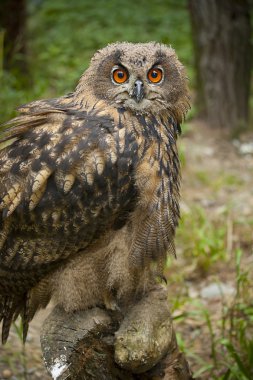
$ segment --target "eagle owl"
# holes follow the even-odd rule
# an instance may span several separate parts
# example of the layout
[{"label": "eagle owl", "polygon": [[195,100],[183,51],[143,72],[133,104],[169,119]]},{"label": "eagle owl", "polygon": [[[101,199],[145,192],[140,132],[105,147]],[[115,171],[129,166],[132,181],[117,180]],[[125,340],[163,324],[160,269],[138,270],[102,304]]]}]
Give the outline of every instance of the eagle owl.
[{"label": "eagle owl", "polygon": [[190,105],[185,72],[173,49],[165,45],[157,43],[129,43],[123,42],[109,45],[95,54],[88,69],[83,74],[74,92],[59,98],[32,102],[19,108],[20,115],[8,122],[1,138],[0,163],[0,319],[2,323],[2,342],[7,339],[11,322],[20,314],[23,320],[25,339],[29,323],[38,309],[46,306],[51,298],[69,312],[99,305],[109,308],[124,308],[146,292],[162,274],[167,252],[174,251],[174,236],[179,216],[179,201],[180,167],[176,145],[181,123]]}]

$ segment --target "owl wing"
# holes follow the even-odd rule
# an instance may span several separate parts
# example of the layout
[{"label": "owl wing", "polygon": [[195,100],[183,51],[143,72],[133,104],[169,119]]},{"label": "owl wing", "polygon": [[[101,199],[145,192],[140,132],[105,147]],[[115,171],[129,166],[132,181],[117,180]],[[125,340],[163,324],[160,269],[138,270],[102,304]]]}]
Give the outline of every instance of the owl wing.
[{"label": "owl wing", "polygon": [[0,151],[0,317],[7,321],[2,337],[5,341],[9,322],[17,311],[17,299],[21,297],[43,277],[71,255],[84,248],[107,231],[108,229],[120,227],[133,207],[136,196],[131,170],[133,159],[132,148],[135,144],[133,136],[128,136],[128,143],[122,145],[121,134],[110,118],[73,110],[48,109],[25,114],[12,120],[9,127],[4,133],[0,144],[6,144]]}]

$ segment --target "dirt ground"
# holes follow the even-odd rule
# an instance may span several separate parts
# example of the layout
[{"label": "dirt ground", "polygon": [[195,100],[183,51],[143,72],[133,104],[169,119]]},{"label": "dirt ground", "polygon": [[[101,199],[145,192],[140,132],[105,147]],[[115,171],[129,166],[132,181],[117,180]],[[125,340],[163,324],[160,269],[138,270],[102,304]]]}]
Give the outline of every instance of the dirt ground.
[{"label": "dirt ground", "polygon": [[[190,125],[188,130],[180,140],[183,162],[182,200],[181,205],[182,213],[191,213],[192,207],[201,206],[210,218],[218,217],[226,212],[227,234],[227,249],[232,253],[235,247],[242,247],[244,251],[243,265],[248,268],[253,265],[252,249],[253,191],[253,147],[249,144],[253,139],[252,135],[246,135],[240,140],[228,140],[217,130],[208,129],[203,123],[196,121]],[[184,314],[189,307],[189,299],[192,299],[192,311],[196,306],[196,302],[200,300],[206,306],[213,320],[219,319],[222,299],[232,297],[234,290],[235,269],[233,263],[223,262],[215,266],[215,270],[211,270],[206,274],[200,273],[196,267],[196,261],[184,260],[179,240],[177,251],[178,258],[167,271],[166,275],[170,278],[175,271],[183,278],[184,288],[182,288],[182,281],[173,283],[169,280],[169,299],[175,298],[175,294],[187,293],[187,303],[180,302],[178,308],[174,312],[174,318]],[[5,379],[18,380],[22,379],[33,380],[43,380],[50,379],[46,372],[42,363],[39,340],[40,327],[44,319],[50,310],[44,310],[38,314],[31,324],[24,354],[21,342],[17,331],[13,327],[7,345],[0,348],[0,380]],[[210,333],[204,319],[198,319],[188,316],[175,324],[178,333],[185,343],[187,349],[207,363],[211,355]],[[189,359],[194,372],[198,367],[197,361],[190,354]],[[223,289],[222,296],[214,286],[217,281],[222,284]]]},{"label": "dirt ground", "polygon": [[[246,133],[238,139],[229,139],[218,130],[208,128],[203,122],[197,122],[190,126],[190,130],[181,140],[182,147],[185,154],[185,163],[183,169],[181,212],[190,215],[195,208],[200,206],[205,212],[207,220],[219,221],[221,226],[226,230],[225,243],[227,258],[223,261],[218,262],[205,273],[198,268],[199,260],[192,261],[180,255],[181,247],[180,239],[177,239],[177,260],[167,272],[167,277],[176,272],[183,274],[183,280],[175,284],[169,282],[169,299],[176,293],[186,293],[186,302],[180,304],[173,314],[175,318],[185,313],[188,315],[175,325],[176,330],[185,342],[184,346],[188,360],[194,373],[201,367],[203,368],[212,362],[212,350],[211,333],[215,341],[219,336],[221,317],[224,305],[231,306],[235,300],[236,286],[235,253],[238,248],[243,252],[241,262],[242,270],[249,271],[249,279],[253,279],[253,137],[253,133]],[[208,371],[196,378],[206,380],[224,375],[227,368],[225,364],[222,369],[212,371],[212,377]],[[210,330],[206,316],[210,318],[212,333]],[[221,354],[220,349],[217,345],[217,355]],[[252,287],[249,291],[252,298]],[[182,283],[186,285],[182,291]],[[202,309],[202,316],[198,310]]]}]

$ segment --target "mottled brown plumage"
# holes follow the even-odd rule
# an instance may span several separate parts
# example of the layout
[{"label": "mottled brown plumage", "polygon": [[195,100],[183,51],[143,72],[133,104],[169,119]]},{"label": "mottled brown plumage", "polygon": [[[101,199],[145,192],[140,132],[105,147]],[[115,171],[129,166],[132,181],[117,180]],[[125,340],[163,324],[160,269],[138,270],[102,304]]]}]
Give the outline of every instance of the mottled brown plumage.
[{"label": "mottled brown plumage", "polygon": [[[8,123],[1,142],[5,142],[5,147],[0,150],[0,320],[3,320],[2,341],[6,342],[11,321],[20,313],[23,319],[25,338],[29,322],[38,308],[45,307],[51,298],[62,305],[68,311],[99,305],[124,307],[146,291],[155,279],[156,274],[161,275],[168,250],[174,252],[174,235],[179,216],[179,190],[180,174],[176,141],[181,122],[189,106],[185,73],[173,50],[165,45],[154,43],[141,44],[115,43],[96,53],[73,93],[57,99],[36,101],[19,108],[21,115]],[[152,83],[148,76],[154,68],[164,77],[157,83]],[[125,72],[128,78],[123,84],[114,81],[115,70],[119,70],[119,81]]]}]

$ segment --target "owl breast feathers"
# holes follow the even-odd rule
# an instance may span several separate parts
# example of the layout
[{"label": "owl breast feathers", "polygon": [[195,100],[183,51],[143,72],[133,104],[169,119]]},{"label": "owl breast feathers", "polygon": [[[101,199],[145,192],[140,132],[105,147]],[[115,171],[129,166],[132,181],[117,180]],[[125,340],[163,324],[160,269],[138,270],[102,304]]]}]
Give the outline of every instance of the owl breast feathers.
[{"label": "owl breast feathers", "polygon": [[7,339],[11,322],[20,314],[23,320],[25,340],[29,322],[38,309],[47,305],[51,298],[69,311],[100,305],[124,308],[146,292],[163,270],[167,252],[174,251],[174,236],[179,216],[179,190],[180,174],[176,141],[181,122],[189,106],[189,101],[185,73],[173,50],[165,45],[154,43],[139,44],[117,43],[108,46],[95,54],[88,69],[83,74],[74,92],[57,99],[36,101],[19,108],[21,115],[8,122],[1,138],[0,159],[0,318],[3,322],[2,341]]}]

